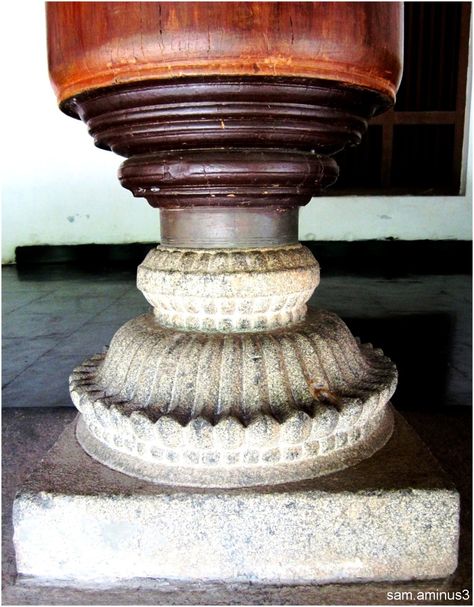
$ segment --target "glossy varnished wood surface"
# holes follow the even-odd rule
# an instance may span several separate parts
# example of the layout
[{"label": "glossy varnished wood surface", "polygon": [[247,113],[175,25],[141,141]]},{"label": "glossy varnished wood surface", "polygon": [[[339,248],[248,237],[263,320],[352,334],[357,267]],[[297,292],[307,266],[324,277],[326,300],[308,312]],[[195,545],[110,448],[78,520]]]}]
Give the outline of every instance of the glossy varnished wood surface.
[{"label": "glossy varnished wood surface", "polygon": [[395,2],[86,2],[48,2],[47,7],[48,43],[50,76],[59,102],[86,91],[131,82],[189,76],[228,75],[259,76],[283,76],[319,78],[368,88],[394,98],[401,76],[402,50],[402,3]]},{"label": "glossy varnished wood surface", "polygon": [[365,132],[368,118],[390,105],[390,97],[359,87],[351,87],[325,80],[282,77],[209,76],[130,83],[86,92],[65,101],[60,107],[67,113],[83,119],[98,148],[111,150],[127,159],[119,170],[121,184],[139,197],[145,197],[152,206],[170,208],[205,206],[233,207],[237,206],[286,208],[303,205],[334,182],[338,174],[336,162],[330,157],[347,145],[357,145]]}]

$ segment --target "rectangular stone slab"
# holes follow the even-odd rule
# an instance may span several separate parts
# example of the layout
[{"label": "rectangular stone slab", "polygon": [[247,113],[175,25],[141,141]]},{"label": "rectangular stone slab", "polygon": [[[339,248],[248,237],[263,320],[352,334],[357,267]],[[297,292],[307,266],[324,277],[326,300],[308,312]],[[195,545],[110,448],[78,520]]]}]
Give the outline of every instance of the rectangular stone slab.
[{"label": "rectangular stone slab", "polygon": [[155,485],[115,472],[92,460],[79,446],[74,435],[75,422],[67,427],[53,448],[23,485],[14,502],[14,540],[19,574],[39,583],[60,581],[77,585],[125,583],[138,578],[159,579],[251,581],[273,583],[317,583],[436,578],[447,576],[456,569],[459,528],[459,497],[425,445],[401,416],[397,415],[394,435],[387,445],[373,457],[347,470],[313,480],[272,487],[225,490],[201,490]]}]

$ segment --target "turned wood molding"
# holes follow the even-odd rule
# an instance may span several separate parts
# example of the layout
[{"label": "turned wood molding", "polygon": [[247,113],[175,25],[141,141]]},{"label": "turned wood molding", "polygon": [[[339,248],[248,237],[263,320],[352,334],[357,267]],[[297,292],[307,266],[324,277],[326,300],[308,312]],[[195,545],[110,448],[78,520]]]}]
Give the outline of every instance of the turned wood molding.
[{"label": "turned wood molding", "polygon": [[260,207],[289,208],[303,205],[338,179],[338,166],[331,156],[348,145],[358,145],[367,128],[367,120],[392,106],[401,74],[402,8],[400,3],[313,2],[303,3],[269,2],[223,3],[193,2],[61,3],[48,3],[48,42],[50,75],[63,111],[84,121],[97,146],[127,158],[119,170],[120,183],[139,197],[145,197],[153,207]]},{"label": "turned wood molding", "polygon": [[81,118],[87,125],[96,145],[128,158],[121,166],[119,173],[121,184],[139,197],[145,197],[152,206],[170,208],[180,206],[301,206],[334,182],[339,174],[337,164],[330,156],[348,145],[357,145],[366,131],[368,119],[391,105],[390,98],[377,92],[333,82],[314,79],[274,77],[209,77],[143,82],[89,91],[66,100],[61,107],[69,115]]}]

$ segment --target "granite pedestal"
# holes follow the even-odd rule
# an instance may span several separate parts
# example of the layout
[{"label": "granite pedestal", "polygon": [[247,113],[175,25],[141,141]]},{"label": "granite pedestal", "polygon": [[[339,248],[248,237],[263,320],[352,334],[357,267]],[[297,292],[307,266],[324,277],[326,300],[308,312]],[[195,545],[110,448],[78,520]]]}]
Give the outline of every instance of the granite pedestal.
[{"label": "granite pedestal", "polygon": [[80,447],[75,438],[75,422],[67,427],[56,444],[18,492],[14,506],[14,539],[19,577],[38,583],[59,582],[75,585],[126,584],[138,579],[250,581],[272,583],[317,583],[442,578],[456,569],[459,528],[459,495],[428,450],[408,424],[397,414],[394,434],[386,446],[369,459],[343,471],[316,479],[275,486],[234,489],[202,489],[156,485],[111,470],[89,457]]}]

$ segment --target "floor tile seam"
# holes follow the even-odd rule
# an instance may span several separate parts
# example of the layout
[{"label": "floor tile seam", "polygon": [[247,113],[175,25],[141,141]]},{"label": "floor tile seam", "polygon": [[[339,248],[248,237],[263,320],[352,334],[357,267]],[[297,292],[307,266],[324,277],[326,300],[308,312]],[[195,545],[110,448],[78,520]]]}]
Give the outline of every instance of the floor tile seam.
[{"label": "floor tile seam", "polygon": [[[17,310],[26,306],[37,303],[42,300],[52,295],[55,295],[58,291],[58,289],[54,289],[45,293],[26,303],[19,306],[14,310]],[[88,295],[90,299],[91,298],[108,299],[110,302],[110,294],[106,293],[95,294],[95,292],[92,296]],[[61,295],[68,301],[73,298],[79,296],[82,300],[85,296],[82,294],[75,294],[71,293],[67,294],[62,293]],[[122,288],[117,297],[122,297],[129,290]]]},{"label": "floor tile seam", "polygon": [[[82,324],[66,335],[58,342],[52,347],[42,353],[32,361],[29,365],[24,368],[16,375],[4,385],[2,385],[2,391],[18,379],[23,373],[29,369],[38,362],[39,358],[40,359],[48,354],[57,347],[59,343],[63,342],[68,339],[77,332],[90,322],[90,320],[97,315],[94,313],[89,317]],[[121,296],[121,295],[112,300],[108,306],[101,311],[101,313],[105,311],[111,307]]]},{"label": "floor tile seam", "polygon": [[35,303],[51,294],[55,292],[55,290],[52,290],[28,302],[17,307],[10,311],[5,313],[5,317],[12,313],[17,311],[31,304]]},{"label": "floor tile seam", "polygon": [[[96,317],[98,317],[108,310],[118,301],[123,297],[125,293],[132,290],[132,288],[134,288],[129,286],[119,295],[114,298],[114,299],[110,301],[109,305],[102,309],[96,315]],[[103,323],[99,321],[99,325]],[[77,331],[79,329],[76,329],[73,333]],[[133,306],[128,306],[129,309]],[[83,324],[85,324],[90,321],[85,321],[87,322]],[[136,285],[134,289],[136,290]],[[144,312],[139,312],[142,313]]]},{"label": "floor tile seam", "polygon": [[452,362],[450,363],[449,364],[449,370],[453,370],[457,373],[462,376],[463,379],[467,379],[468,380],[472,378],[472,373],[469,372],[461,369]]}]

